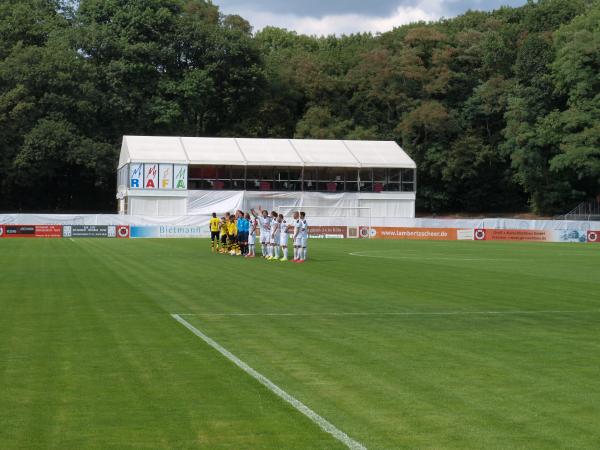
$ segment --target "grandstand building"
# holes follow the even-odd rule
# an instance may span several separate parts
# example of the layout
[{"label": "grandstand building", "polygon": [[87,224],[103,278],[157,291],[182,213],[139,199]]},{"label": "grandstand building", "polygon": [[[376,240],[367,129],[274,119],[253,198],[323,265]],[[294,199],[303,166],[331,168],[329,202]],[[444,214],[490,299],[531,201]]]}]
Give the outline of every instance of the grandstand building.
[{"label": "grandstand building", "polygon": [[239,209],[246,210],[258,204],[269,210],[293,206],[316,209],[307,211],[312,216],[331,215],[368,214],[373,218],[411,218],[415,217],[416,164],[394,141],[317,140],[124,136],[118,166],[118,196],[120,213],[130,215],[163,216],[208,215],[214,211],[220,213]]}]

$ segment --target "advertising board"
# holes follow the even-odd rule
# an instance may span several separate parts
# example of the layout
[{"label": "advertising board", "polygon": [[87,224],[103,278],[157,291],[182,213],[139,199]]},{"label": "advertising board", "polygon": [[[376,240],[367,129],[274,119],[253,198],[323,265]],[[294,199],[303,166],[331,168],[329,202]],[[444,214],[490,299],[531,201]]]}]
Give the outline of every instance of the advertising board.
[{"label": "advertising board", "polygon": [[347,238],[347,227],[343,226],[309,226],[309,238]]},{"label": "advertising board", "polygon": [[[409,240],[457,240],[457,229],[453,228],[421,228],[399,227],[371,227],[370,237],[374,239]],[[364,233],[365,228],[361,228],[361,236],[365,238],[368,233]]]},{"label": "advertising board", "polygon": [[35,238],[35,225],[3,225],[3,236],[6,238]]},{"label": "advertising board", "polygon": [[112,238],[116,237],[116,226],[112,225],[63,225],[63,238]]},{"label": "advertising board", "polygon": [[35,237],[44,238],[62,238],[62,225],[35,225]]},{"label": "advertising board", "polygon": [[474,236],[475,240],[498,241],[511,241],[534,242],[564,242],[583,243],[589,241],[589,232],[571,229],[559,230],[529,230],[507,229],[497,229],[481,228],[475,230]]},{"label": "advertising board", "polygon": [[130,238],[197,238],[203,237],[205,227],[197,226],[182,226],[163,225],[159,226],[130,226]]}]

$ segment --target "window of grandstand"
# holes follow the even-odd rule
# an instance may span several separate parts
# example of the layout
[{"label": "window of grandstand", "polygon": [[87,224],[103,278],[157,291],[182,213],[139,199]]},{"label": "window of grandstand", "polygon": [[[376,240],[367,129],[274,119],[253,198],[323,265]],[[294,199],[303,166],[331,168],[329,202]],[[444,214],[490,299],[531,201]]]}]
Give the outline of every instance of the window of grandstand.
[{"label": "window of grandstand", "polygon": [[318,169],[314,167],[305,167],[303,171],[303,182],[302,180],[303,191],[317,191],[318,177]]},{"label": "window of grandstand", "polygon": [[329,167],[275,167],[253,166],[192,166],[189,170],[189,177],[188,188],[194,190],[237,190],[260,191],[290,191],[339,192],[415,192],[415,169],[364,168],[360,169]]},{"label": "window of grandstand", "polygon": [[324,168],[318,168],[318,175],[317,190],[324,192],[345,192],[345,169],[341,168],[336,168],[326,167]]},{"label": "window of grandstand", "polygon": [[373,173],[372,169],[360,169],[359,174],[359,192],[373,192]]},{"label": "window of grandstand", "polygon": [[401,169],[401,176],[402,192],[415,192],[415,169]]},{"label": "window of grandstand", "polygon": [[301,191],[302,169],[300,168],[289,168],[275,168],[274,173],[275,177],[274,182],[274,189],[278,191]]}]

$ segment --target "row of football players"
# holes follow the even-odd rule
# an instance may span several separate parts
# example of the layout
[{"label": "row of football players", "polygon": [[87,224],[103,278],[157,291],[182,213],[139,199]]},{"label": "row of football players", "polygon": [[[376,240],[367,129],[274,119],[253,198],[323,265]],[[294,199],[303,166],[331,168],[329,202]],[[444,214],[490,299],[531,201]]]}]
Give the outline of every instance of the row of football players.
[{"label": "row of football players", "polygon": [[257,234],[260,240],[262,256],[268,260],[281,261],[288,261],[288,253],[289,241],[291,237],[294,250],[293,262],[304,262],[307,257],[308,225],[305,212],[294,212],[292,221],[288,222],[283,215],[274,211],[270,214],[259,206],[259,214],[253,208],[250,214],[238,210],[235,214],[226,213],[224,217],[218,218],[214,212],[210,221],[212,252],[224,253],[252,258],[256,256],[256,248]]}]

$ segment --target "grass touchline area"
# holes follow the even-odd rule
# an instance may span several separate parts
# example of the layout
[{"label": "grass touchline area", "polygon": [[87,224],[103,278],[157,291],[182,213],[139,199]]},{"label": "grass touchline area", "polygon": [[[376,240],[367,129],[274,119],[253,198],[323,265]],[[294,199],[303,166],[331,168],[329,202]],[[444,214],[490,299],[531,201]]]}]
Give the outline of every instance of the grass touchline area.
[{"label": "grass touchline area", "polygon": [[[342,449],[348,447],[186,328],[170,315],[177,316],[363,447],[372,449],[598,448],[600,431],[600,245],[536,243],[345,240],[315,240],[310,242],[311,260],[304,264],[273,264],[258,258],[252,263],[211,253],[208,239],[72,239],[0,239],[0,449],[161,449],[184,448],[234,449]],[[361,258],[348,254],[355,252],[394,258]]]}]

